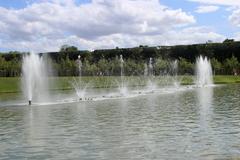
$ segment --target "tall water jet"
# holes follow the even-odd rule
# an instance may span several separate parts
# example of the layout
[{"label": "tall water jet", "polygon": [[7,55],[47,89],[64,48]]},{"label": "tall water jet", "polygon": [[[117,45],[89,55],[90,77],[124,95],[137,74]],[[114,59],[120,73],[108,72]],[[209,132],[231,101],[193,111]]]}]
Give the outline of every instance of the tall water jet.
[{"label": "tall water jet", "polygon": [[213,84],[212,69],[211,65],[210,60],[206,59],[208,58],[206,57],[201,56],[197,58],[196,63],[196,80],[195,82],[197,86],[201,87],[209,85],[212,85]]},{"label": "tall water jet", "polygon": [[121,74],[120,72],[121,78],[124,76],[124,67],[123,69],[124,65],[123,67],[124,61],[122,55],[120,55],[120,60],[119,58],[120,63],[120,67],[121,71],[120,70]]},{"label": "tall water jet", "polygon": [[32,103],[32,101],[45,101],[49,94],[48,93],[48,76],[46,68],[47,64],[45,63],[44,62],[43,57],[36,54],[31,53],[23,56],[22,71],[22,88],[25,98],[27,98],[29,105],[33,104]]},{"label": "tall water jet", "polygon": [[83,100],[85,96],[86,85],[85,87],[82,81],[82,64],[81,57],[82,56],[78,55],[78,60],[77,58],[76,63],[78,67],[78,81],[75,77],[73,80],[72,85],[75,90],[77,97],[78,95],[79,100]]},{"label": "tall water jet", "polygon": [[173,84],[175,87],[179,87],[180,83],[178,79],[178,60],[174,60],[174,61],[170,63],[170,67],[172,67],[170,69],[173,80]]},{"label": "tall water jet", "polygon": [[77,61],[79,74],[80,79],[81,79],[82,73],[82,65],[81,56],[79,54],[78,57]]},{"label": "tall water jet", "polygon": [[178,60],[173,60],[175,61],[171,62],[171,72],[173,76],[177,76],[178,70]]},{"label": "tall water jet", "polygon": [[156,88],[156,84],[154,82],[153,77],[154,79],[153,66],[153,61],[151,57],[149,58],[148,69],[148,76],[147,89],[151,91],[155,90]]},{"label": "tall water jet", "polygon": [[120,55],[120,60],[119,58],[120,66],[120,76],[121,80],[119,88],[120,92],[120,94],[125,96],[126,94],[127,96],[127,91],[128,93],[124,78],[124,62],[123,57],[124,56]]},{"label": "tall water jet", "polygon": [[148,66],[145,62],[144,67],[144,76],[147,77],[148,75]]},{"label": "tall water jet", "polygon": [[151,56],[149,59],[148,69],[149,73],[148,71],[149,76],[151,76],[152,78],[153,74],[153,62]]}]

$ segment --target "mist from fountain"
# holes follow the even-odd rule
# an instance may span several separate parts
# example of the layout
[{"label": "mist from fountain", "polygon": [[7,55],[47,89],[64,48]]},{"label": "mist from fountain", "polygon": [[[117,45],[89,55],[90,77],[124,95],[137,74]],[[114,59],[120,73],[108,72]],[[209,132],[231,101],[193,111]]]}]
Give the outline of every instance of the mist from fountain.
[{"label": "mist from fountain", "polygon": [[146,62],[144,65],[144,77],[147,77],[148,75],[148,66]]},{"label": "mist from fountain", "polygon": [[82,64],[81,57],[82,56],[78,55],[78,58],[77,63],[78,65],[79,77],[81,81],[82,73]]},{"label": "mist from fountain", "polygon": [[179,87],[180,85],[180,83],[178,79],[178,60],[175,60],[171,62],[170,67],[172,68],[170,68],[172,76],[173,82],[174,87]]},{"label": "mist from fountain", "polygon": [[148,77],[147,86],[147,90],[152,91],[154,91],[157,87],[154,81],[153,65],[153,61],[151,57],[149,58],[148,69]]},{"label": "mist from fountain", "polygon": [[43,57],[33,53],[31,53],[23,56],[22,69],[22,90],[26,99],[28,100],[30,106],[32,102],[33,101],[40,102],[44,102],[48,100],[49,94],[49,90],[47,68],[46,69],[47,64],[44,62]]},{"label": "mist from fountain", "polygon": [[149,71],[148,74],[151,78],[153,75],[153,62],[151,57],[149,58],[148,71]]},{"label": "mist from fountain", "polygon": [[78,67],[78,76],[77,78],[73,78],[73,79],[72,83],[71,83],[75,91],[77,96],[78,96],[79,100],[83,100],[85,97],[85,96],[87,85],[84,85],[83,81],[82,80],[82,64],[81,57],[82,56],[78,55],[78,58],[76,62]]},{"label": "mist from fountain", "polygon": [[121,81],[119,87],[118,86],[121,95],[124,96],[126,96],[128,93],[128,91],[124,77],[124,62],[123,57],[121,54],[119,59],[120,65],[120,75]]},{"label": "mist from fountain", "polygon": [[[91,94],[91,90],[89,91],[87,97],[86,95],[87,83],[85,84],[82,78],[82,72],[83,64],[81,60],[81,56],[79,55],[76,61],[76,63],[78,70],[78,77],[73,79],[71,84],[75,90],[76,96],[78,97],[77,101],[84,101],[104,99],[113,98],[120,98],[133,97],[139,95],[143,95],[155,93],[172,92],[172,91],[181,90],[179,86],[178,77],[178,62],[177,60],[167,63],[169,68],[164,71],[163,75],[159,76],[159,80],[154,74],[154,63],[152,58],[149,58],[149,60],[144,66],[144,77],[146,81],[139,86],[139,90],[134,89],[130,90],[128,89],[124,72],[124,60],[122,55],[119,56],[120,78],[118,82],[118,86],[119,92],[111,93],[104,92],[104,94],[99,96],[100,95]],[[48,90],[48,76],[45,63],[43,57],[36,54],[28,54],[23,57],[22,72],[22,86],[24,94],[30,105],[32,101],[37,104],[37,102],[47,102],[46,97],[49,97]],[[205,57],[200,56],[196,62],[196,74],[197,72],[196,84],[199,86],[204,86],[212,84],[212,74],[210,61]],[[141,88],[143,84],[147,84],[145,89]],[[171,87],[165,87],[170,85],[173,84],[175,88]],[[67,99],[65,101],[73,101],[68,99]],[[159,81],[163,81],[163,83],[159,83]],[[163,84],[165,86],[158,87]]]},{"label": "mist from fountain", "polygon": [[196,69],[195,67],[196,71],[195,70],[196,74],[196,79],[195,84],[199,87],[208,86],[213,84],[212,68],[211,65],[210,60],[206,59],[208,58],[206,57],[201,56],[196,59]]}]

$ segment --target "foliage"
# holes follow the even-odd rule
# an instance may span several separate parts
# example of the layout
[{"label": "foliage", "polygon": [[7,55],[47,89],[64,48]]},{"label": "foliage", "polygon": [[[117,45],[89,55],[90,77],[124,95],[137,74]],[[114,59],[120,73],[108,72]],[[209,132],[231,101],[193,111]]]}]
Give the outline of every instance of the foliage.
[{"label": "foliage", "polygon": [[231,58],[226,59],[226,61],[224,63],[225,68],[224,66],[225,70],[226,68],[226,72],[231,73],[233,73],[234,74],[239,67],[239,63],[236,57],[232,56]]},{"label": "foliage", "polygon": [[186,74],[193,74],[194,70],[194,65],[186,59],[184,58],[180,58],[179,63],[179,72],[181,75]]},{"label": "foliage", "polygon": [[221,74],[222,70],[222,65],[216,58],[212,58],[211,60],[212,70],[213,68],[213,73],[214,75],[219,74]]},{"label": "foliage", "polygon": [[[183,75],[188,74],[194,74],[194,65],[196,58],[200,55],[204,55],[211,59],[213,70],[215,74],[234,74],[240,72],[240,67],[239,63],[240,59],[240,42],[229,39],[227,39],[222,43],[213,43],[209,41],[204,44],[183,45],[171,46],[164,46],[150,47],[142,45],[138,47],[130,48],[121,48],[117,47],[114,49],[106,49],[90,51],[79,51],[77,47],[73,46],[65,45],[61,47],[59,52],[41,53],[42,55],[50,58],[49,63],[52,63],[52,68],[55,76],[78,76],[78,67],[76,61],[80,54],[83,65],[82,68],[82,75],[87,76],[94,76],[98,75],[107,76],[113,75],[116,76],[120,74],[120,69],[119,56],[122,55],[124,59],[124,67],[125,75],[143,75],[144,71],[144,64],[148,63],[150,57],[153,57],[153,70],[157,76],[169,71],[170,62],[174,60],[179,60],[179,74]],[[27,54],[15,51],[0,55],[0,77],[13,77],[21,75],[21,64],[23,54]]]}]

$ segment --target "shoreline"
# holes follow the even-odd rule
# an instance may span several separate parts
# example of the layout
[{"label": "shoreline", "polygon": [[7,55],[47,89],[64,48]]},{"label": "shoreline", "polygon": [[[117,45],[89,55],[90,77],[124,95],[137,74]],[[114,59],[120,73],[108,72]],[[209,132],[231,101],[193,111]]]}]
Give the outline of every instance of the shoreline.
[{"label": "shoreline", "polygon": [[[96,89],[105,88],[103,89],[112,88],[116,88],[118,87],[115,83],[119,80],[120,76],[104,76],[100,77],[82,76],[82,81],[86,83],[87,82],[91,84],[89,88],[92,89]],[[21,77],[0,77],[0,94],[21,93]],[[71,80],[72,82],[74,78],[80,78],[78,77],[50,77],[50,81],[54,81],[54,86],[56,87],[50,88],[50,91],[63,91],[72,90],[74,89],[71,84]],[[213,77],[214,83],[215,84],[240,84],[240,76],[224,75],[217,75]],[[135,76],[127,76],[125,77],[129,87],[144,86],[145,86],[146,83],[148,79],[141,79],[141,77]],[[179,77],[177,78],[181,80],[181,85],[193,85],[194,83],[194,76],[177,76]],[[160,83],[161,77],[155,77],[155,82]],[[173,78],[171,77],[166,77],[162,76],[167,80],[169,80],[166,78]]]}]

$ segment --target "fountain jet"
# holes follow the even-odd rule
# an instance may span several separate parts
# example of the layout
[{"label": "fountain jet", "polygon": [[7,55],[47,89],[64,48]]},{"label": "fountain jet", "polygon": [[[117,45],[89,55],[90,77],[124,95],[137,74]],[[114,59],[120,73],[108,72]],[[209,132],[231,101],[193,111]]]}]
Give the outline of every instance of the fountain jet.
[{"label": "fountain jet", "polygon": [[206,59],[208,58],[206,57],[201,56],[197,58],[196,63],[196,80],[195,82],[197,86],[201,87],[209,85],[212,85],[213,84],[212,69],[211,65],[210,60]]},{"label": "fountain jet", "polygon": [[78,59],[77,59],[76,63],[78,66],[78,78],[73,78],[73,82],[71,83],[73,87],[75,90],[76,94],[78,97],[80,101],[84,99],[85,97],[86,90],[87,88],[87,84],[85,85],[82,80],[82,64],[81,57],[82,56],[78,55]]},{"label": "fountain jet", "polygon": [[180,83],[178,79],[178,60],[174,60],[174,61],[170,63],[171,74],[173,79],[173,84],[175,87],[179,87],[180,85]]},{"label": "fountain jet", "polygon": [[40,57],[39,55],[31,53],[32,54],[27,54],[23,56],[22,71],[22,89],[24,94],[28,101],[28,104],[31,105],[33,100],[38,101],[45,101],[49,94],[48,93],[48,86],[47,75],[46,66],[47,66],[44,62],[42,56]]},{"label": "fountain jet", "polygon": [[154,80],[153,65],[153,60],[150,56],[148,66],[147,72],[148,70],[148,75],[147,88],[148,90],[153,92],[156,88],[157,88],[155,83]]},{"label": "fountain jet", "polygon": [[119,87],[120,93],[121,95],[126,96],[128,94],[128,90],[125,83],[124,76],[124,62],[123,57],[124,56],[120,55],[120,60],[119,58],[120,66],[120,74],[121,82],[119,83],[121,83]]},{"label": "fountain jet", "polygon": [[153,62],[151,56],[149,59],[148,70],[149,74],[148,72],[149,76],[151,76],[152,78],[153,74]]}]

